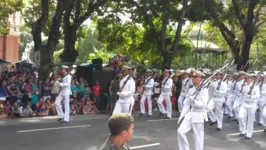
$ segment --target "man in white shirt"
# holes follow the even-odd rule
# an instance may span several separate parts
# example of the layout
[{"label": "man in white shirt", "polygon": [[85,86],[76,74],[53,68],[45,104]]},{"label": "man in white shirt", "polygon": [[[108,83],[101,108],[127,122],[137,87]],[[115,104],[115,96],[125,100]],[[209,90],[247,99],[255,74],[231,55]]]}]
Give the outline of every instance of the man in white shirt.
[{"label": "man in white shirt", "polygon": [[[171,98],[172,94],[173,80],[172,81],[170,70],[165,70],[164,73],[164,78],[162,82],[161,91],[161,93],[158,99],[157,103],[161,113],[167,116],[168,119],[171,119],[172,117],[172,105]],[[165,100],[166,104],[166,111],[163,104],[163,100]]]},{"label": "man in white shirt", "polygon": [[225,100],[225,96],[227,93],[227,86],[226,82],[223,81],[223,76],[222,72],[219,72],[215,75],[216,77],[217,82],[215,82],[212,97],[208,103],[208,114],[210,118],[211,122],[211,125],[215,124],[217,122],[218,125],[217,126],[216,131],[220,131],[222,128],[223,122],[224,106]]},{"label": "man in white shirt", "polygon": [[178,99],[178,108],[179,112],[181,112],[183,108],[183,105],[184,101],[189,89],[192,85],[192,81],[190,77],[190,70],[188,69],[181,75],[183,76],[182,83],[181,91],[180,95]]},{"label": "man in white shirt", "polygon": [[248,73],[246,78],[245,83],[243,87],[240,99],[242,100],[242,102],[240,106],[238,118],[239,122],[240,137],[245,137],[246,140],[248,140],[252,138],[253,131],[255,118],[255,114],[257,109],[257,103],[258,99],[260,96],[260,92],[259,87],[255,84],[257,84],[257,81],[253,79],[256,77],[255,74],[251,73]]},{"label": "man in white shirt", "polygon": [[[56,81],[58,85],[59,83],[60,89],[60,91],[58,96],[55,102],[56,109],[58,114],[60,118],[59,117],[58,121],[64,120],[65,123],[69,122],[70,107],[69,105],[70,101],[71,89],[71,77],[68,73],[68,71],[69,67],[65,66],[62,66],[60,71],[63,77],[62,77],[61,81]],[[64,99],[65,113],[63,112],[62,107],[62,99],[63,101]]]},{"label": "man in white shirt", "polygon": [[189,132],[192,128],[195,141],[195,150],[203,150],[204,146],[204,121],[208,121],[207,113],[206,109],[207,109],[208,96],[209,96],[207,88],[199,88],[201,85],[205,74],[199,71],[195,71],[193,74],[193,87],[189,89],[188,94],[184,102],[184,107],[178,120],[178,124],[179,124],[183,118],[183,120],[177,131],[178,142],[179,150],[190,150],[189,145],[186,133]]},{"label": "man in white shirt", "polygon": [[114,109],[113,114],[120,113],[125,113],[130,114],[132,113],[132,109],[134,104],[134,96],[133,98],[135,91],[135,82],[133,78],[131,76],[131,68],[128,66],[123,66],[122,72],[123,70],[123,76],[120,82],[119,86],[120,88],[117,94],[119,97],[118,101],[117,101]]}]

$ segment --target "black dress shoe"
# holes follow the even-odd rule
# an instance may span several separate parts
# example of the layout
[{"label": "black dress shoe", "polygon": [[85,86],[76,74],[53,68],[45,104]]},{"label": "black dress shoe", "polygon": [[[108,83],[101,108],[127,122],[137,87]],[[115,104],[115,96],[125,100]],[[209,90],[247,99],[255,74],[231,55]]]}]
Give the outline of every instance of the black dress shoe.
[{"label": "black dress shoe", "polygon": [[217,123],[217,121],[213,122],[211,122],[210,125],[211,126]]},{"label": "black dress shoe", "polygon": [[258,123],[257,126],[262,126],[262,124],[260,123]]},{"label": "black dress shoe", "polygon": [[140,112],[139,116],[143,116],[145,114],[141,113]]},{"label": "black dress shoe", "polygon": [[172,119],[170,117],[166,117],[168,119]]},{"label": "black dress shoe", "polygon": [[70,123],[67,121],[63,121],[63,123]]},{"label": "black dress shoe", "polygon": [[227,118],[228,120],[232,118],[233,117],[229,116]]},{"label": "black dress shoe", "polygon": [[221,128],[216,128],[215,131],[221,131]]},{"label": "black dress shoe", "polygon": [[159,116],[163,116],[164,115],[161,111],[159,115]]},{"label": "black dress shoe", "polygon": [[252,138],[246,137],[245,136],[245,140],[250,140]]},{"label": "black dress shoe", "polygon": [[61,121],[65,118],[60,118],[56,121]]},{"label": "black dress shoe", "polygon": [[147,117],[151,117],[151,115],[147,115]]},{"label": "black dress shoe", "polygon": [[244,134],[239,134],[239,137],[244,137],[246,135]]}]

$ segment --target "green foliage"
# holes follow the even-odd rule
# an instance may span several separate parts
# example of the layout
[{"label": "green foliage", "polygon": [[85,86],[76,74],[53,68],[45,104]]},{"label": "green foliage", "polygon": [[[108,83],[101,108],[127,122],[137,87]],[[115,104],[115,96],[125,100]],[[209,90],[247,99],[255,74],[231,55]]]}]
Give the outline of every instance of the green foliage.
[{"label": "green foliage", "polygon": [[54,64],[61,64],[61,60],[59,56],[63,53],[63,49],[56,51],[53,53],[53,58]]},{"label": "green foliage", "polygon": [[109,59],[113,57],[114,54],[112,52],[108,52],[102,49],[103,50],[100,50],[94,49],[94,52],[89,54],[89,58],[88,56],[89,60],[86,62],[90,64],[92,60],[93,59],[100,58],[102,59],[104,64],[109,64]]},{"label": "green foliage", "polygon": [[82,33],[84,38],[80,38],[79,42],[77,44],[77,48],[76,48],[79,54],[79,56],[77,58],[76,62],[79,64],[83,63],[87,63],[89,60],[89,54],[94,53],[94,52],[102,49],[103,48],[102,44],[98,41],[98,33],[96,29],[95,24],[93,24],[88,28],[83,28],[83,29]]},{"label": "green foliage", "polygon": [[10,15],[16,12],[20,12],[24,6],[25,5],[23,1],[24,0],[1,0],[0,7],[0,35],[8,35],[10,31],[9,27],[9,23],[8,21],[9,15]]},{"label": "green foliage", "polygon": [[22,54],[24,51],[28,43],[29,43],[33,42],[32,37],[33,36],[29,33],[30,31],[30,29],[26,27],[25,28],[24,26],[20,28],[19,41],[19,59],[21,59],[22,55]]}]

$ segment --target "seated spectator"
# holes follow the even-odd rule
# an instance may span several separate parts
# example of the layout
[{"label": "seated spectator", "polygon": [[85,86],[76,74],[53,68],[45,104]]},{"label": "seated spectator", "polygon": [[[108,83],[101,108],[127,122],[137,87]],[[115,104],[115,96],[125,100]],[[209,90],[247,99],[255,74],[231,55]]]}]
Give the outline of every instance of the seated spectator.
[{"label": "seated spectator", "polygon": [[32,110],[30,106],[30,104],[29,102],[26,106],[26,108],[24,110],[24,116],[27,117],[34,117],[35,115],[35,114]]},{"label": "seated spectator", "polygon": [[12,107],[9,101],[6,101],[4,108],[5,113],[8,115],[8,119],[11,118],[13,113],[12,112]]},{"label": "seated spectator", "polygon": [[18,102],[15,102],[12,107],[12,118],[13,116],[16,117],[20,117],[20,112]]},{"label": "seated spectator", "polygon": [[77,83],[77,100],[79,100],[80,101],[84,95],[85,88],[84,87],[84,82],[82,81],[79,83]]},{"label": "seated spectator", "polygon": [[46,109],[44,104],[43,103],[37,111],[37,115],[43,117],[43,116],[47,116],[48,115],[48,111]]},{"label": "seated spectator", "polygon": [[71,104],[71,108],[70,113],[72,115],[77,115],[77,113],[76,109],[75,104]]},{"label": "seated spectator", "polygon": [[0,114],[4,114],[4,106],[2,101],[0,101]]},{"label": "seated spectator", "polygon": [[47,98],[46,101],[45,106],[46,104],[46,108],[48,112],[48,115],[56,115],[57,114],[56,111],[55,105],[52,101],[51,103],[51,99],[49,98]]},{"label": "seated spectator", "polygon": [[98,109],[96,107],[89,97],[87,97],[86,102],[86,104],[83,108],[83,114],[92,114],[99,113]]}]

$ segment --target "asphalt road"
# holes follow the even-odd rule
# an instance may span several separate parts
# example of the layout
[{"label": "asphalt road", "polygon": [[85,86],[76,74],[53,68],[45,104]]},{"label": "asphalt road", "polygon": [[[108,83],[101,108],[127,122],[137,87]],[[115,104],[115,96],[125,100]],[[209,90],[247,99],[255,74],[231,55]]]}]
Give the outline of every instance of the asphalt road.
[{"label": "asphalt road", "polygon": [[[0,120],[0,149],[3,150],[97,150],[106,139],[109,134],[106,122],[109,117],[109,115],[91,115],[71,116],[71,122],[66,124],[57,122],[55,117],[19,119],[9,120]],[[161,118],[156,115],[150,118],[144,117],[139,117],[135,114],[135,126],[133,140],[128,144],[132,149],[149,150],[177,150],[177,142],[176,138],[177,124],[176,125],[178,114],[175,114],[173,120],[166,120]],[[205,150],[266,150],[266,136],[263,132],[263,128],[255,126],[254,130],[255,132],[251,141],[247,141],[238,137],[238,125],[233,121],[224,120],[224,128],[221,132],[214,131],[215,126],[205,125]],[[189,133],[188,136],[192,150],[194,149],[194,141],[192,133]]]}]

